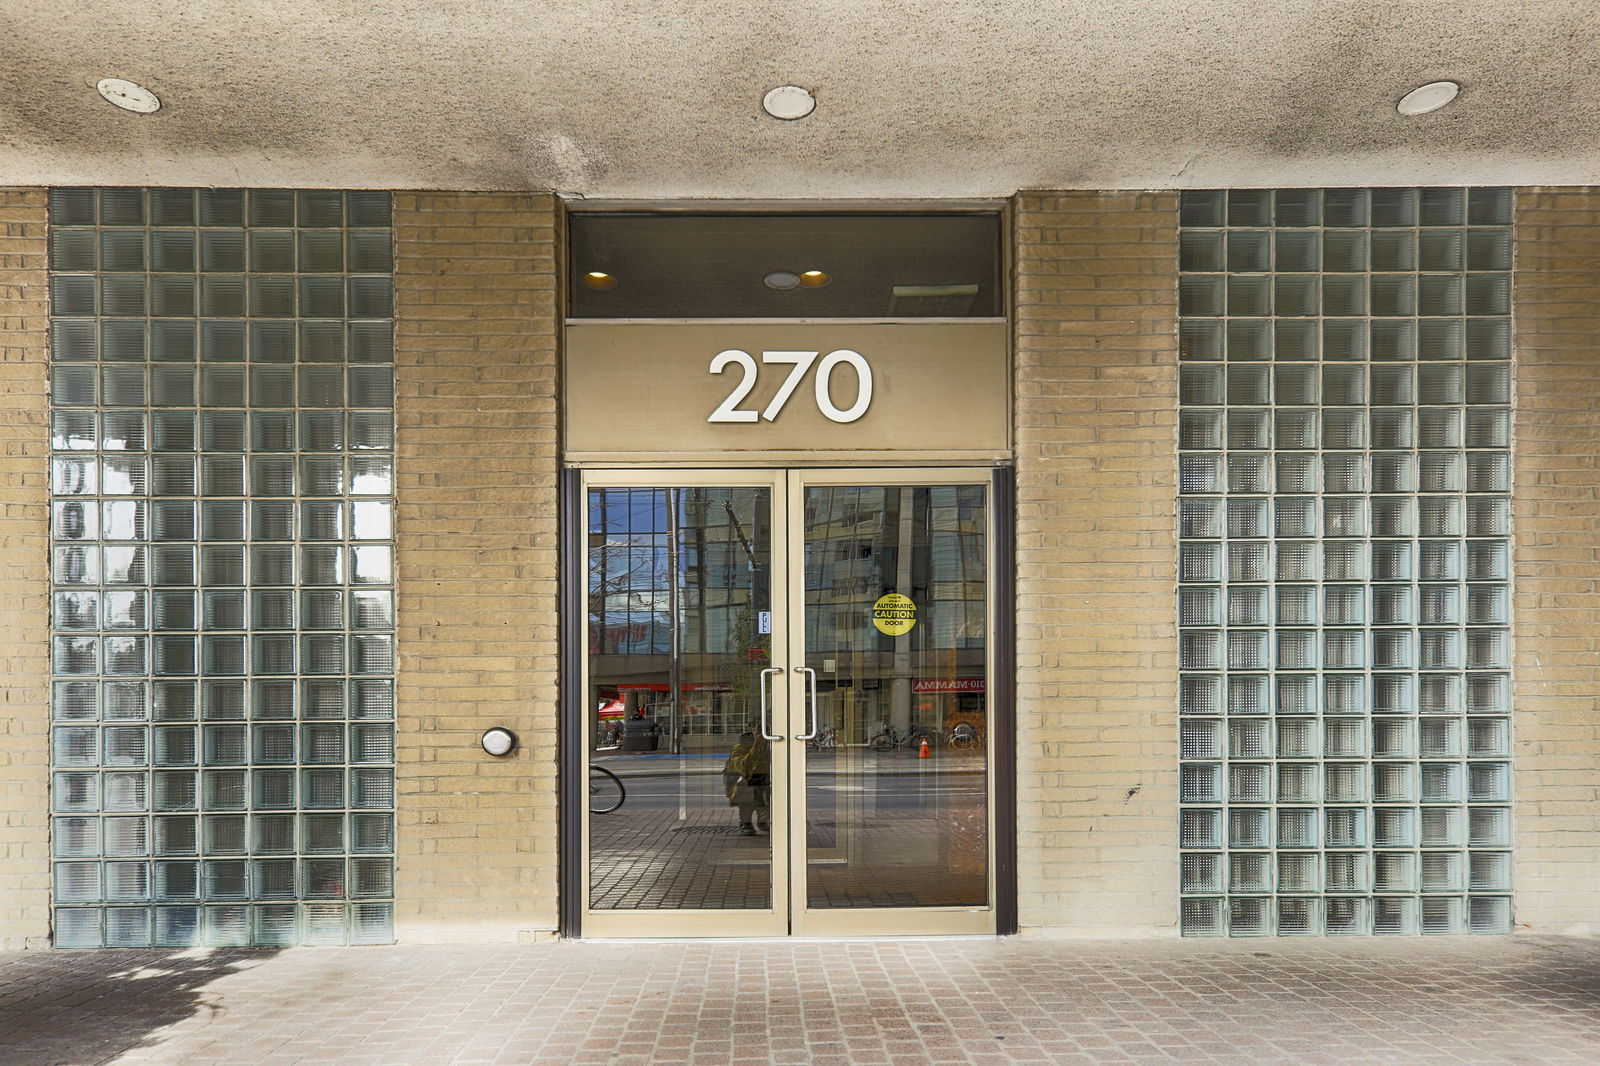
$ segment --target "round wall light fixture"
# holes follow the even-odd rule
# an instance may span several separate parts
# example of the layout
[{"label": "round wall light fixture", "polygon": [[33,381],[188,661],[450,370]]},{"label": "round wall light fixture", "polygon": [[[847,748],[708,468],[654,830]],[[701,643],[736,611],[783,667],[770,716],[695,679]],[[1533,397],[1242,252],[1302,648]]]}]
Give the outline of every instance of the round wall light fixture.
[{"label": "round wall light fixture", "polygon": [[769,90],[764,96],[762,102],[763,109],[773,118],[788,121],[802,119],[813,113],[816,103],[814,95],[810,90],[795,85],[782,85]]},{"label": "round wall light fixture", "polygon": [[802,283],[799,275],[791,271],[778,270],[770,272],[763,277],[763,283],[768,287],[775,290],[784,291],[795,289]]},{"label": "round wall light fixture", "polygon": [[494,727],[485,731],[480,739],[481,746],[486,753],[492,756],[500,757],[510,754],[517,746],[517,739],[515,734],[511,731],[502,727]]},{"label": "round wall light fixture", "polygon": [[580,276],[580,283],[590,289],[603,291],[615,288],[617,284],[616,276],[603,271],[588,271]]},{"label": "round wall light fixture", "polygon": [[103,78],[96,83],[96,89],[105,100],[120,109],[139,114],[152,114],[161,108],[161,102],[155,94],[144,87],[133,82],[117,78]]},{"label": "round wall light fixture", "polygon": [[1396,105],[1396,110],[1403,116],[1412,117],[1430,113],[1441,109],[1457,98],[1461,89],[1460,83],[1448,80],[1440,80],[1421,85],[1404,95]]},{"label": "round wall light fixture", "polygon": [[798,284],[803,287],[810,288],[821,288],[831,283],[831,276],[824,271],[812,269],[801,272],[798,276]]}]

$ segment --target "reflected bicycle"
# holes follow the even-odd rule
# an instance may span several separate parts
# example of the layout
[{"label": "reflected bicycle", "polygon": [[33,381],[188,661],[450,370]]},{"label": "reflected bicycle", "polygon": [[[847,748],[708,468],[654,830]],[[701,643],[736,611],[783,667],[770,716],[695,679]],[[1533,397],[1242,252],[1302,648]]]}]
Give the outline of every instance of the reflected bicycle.
[{"label": "reflected bicycle", "polygon": [[626,796],[625,789],[619,777],[614,773],[602,767],[590,765],[589,770],[589,809],[591,813],[602,814],[614,812],[622,806]]},{"label": "reflected bicycle", "polygon": [[913,725],[904,734],[886,723],[883,730],[868,741],[870,745],[876,752],[885,753],[902,748],[918,749],[925,738],[931,747],[936,747],[940,739],[938,734],[926,726]]},{"label": "reflected bicycle", "polygon": [[983,735],[976,727],[969,723],[958,723],[950,732],[947,738],[947,745],[953,750],[970,750],[983,746]]},{"label": "reflected bicycle", "polygon": [[826,749],[837,749],[837,738],[836,729],[829,728],[820,732],[814,737],[805,742],[807,752],[816,752]]}]

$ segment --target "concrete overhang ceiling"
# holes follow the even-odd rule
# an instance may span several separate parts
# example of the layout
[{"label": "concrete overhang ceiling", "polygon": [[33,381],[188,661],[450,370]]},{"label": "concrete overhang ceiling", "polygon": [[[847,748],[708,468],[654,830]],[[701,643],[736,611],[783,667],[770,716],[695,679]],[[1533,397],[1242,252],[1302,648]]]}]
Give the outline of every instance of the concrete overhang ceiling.
[{"label": "concrete overhang ceiling", "polygon": [[[823,0],[781,4],[760,0],[322,0],[9,0],[0,7],[0,183],[294,186],[548,190],[594,198],[895,198],[1004,196],[1020,188],[1138,188],[1307,185],[1600,183],[1600,0],[1082,0]],[[134,80],[160,95],[162,110],[146,117],[115,110],[94,92],[106,76]],[[1409,89],[1438,78],[1461,82],[1462,95],[1442,111],[1409,119],[1394,104]],[[798,122],[775,121],[760,110],[764,91],[788,83],[815,91],[816,113]]]}]

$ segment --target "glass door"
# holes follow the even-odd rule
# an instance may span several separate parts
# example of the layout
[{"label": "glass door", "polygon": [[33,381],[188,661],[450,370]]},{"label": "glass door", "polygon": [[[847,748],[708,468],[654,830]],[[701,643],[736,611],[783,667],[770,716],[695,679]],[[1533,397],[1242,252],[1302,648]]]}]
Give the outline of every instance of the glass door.
[{"label": "glass door", "polygon": [[991,537],[987,471],[656,472],[594,471],[584,478],[586,653],[582,686],[588,791],[584,822],[584,936],[737,936],[969,933],[993,932],[988,700]]},{"label": "glass door", "polygon": [[941,470],[859,471],[798,471],[789,478],[799,555],[789,574],[796,624],[789,637],[801,689],[790,702],[805,711],[790,752],[792,781],[805,782],[792,799],[792,868],[796,870],[794,932],[801,935],[993,933],[988,685],[991,670],[989,473]]},{"label": "glass door", "polygon": [[641,476],[639,472],[597,471],[586,475],[586,737],[588,756],[584,935],[589,936],[782,936],[789,932],[788,820],[783,816],[789,766],[783,755],[791,730],[786,646],[778,638],[787,598],[786,501],[780,474],[758,471],[745,474],[673,471]]}]

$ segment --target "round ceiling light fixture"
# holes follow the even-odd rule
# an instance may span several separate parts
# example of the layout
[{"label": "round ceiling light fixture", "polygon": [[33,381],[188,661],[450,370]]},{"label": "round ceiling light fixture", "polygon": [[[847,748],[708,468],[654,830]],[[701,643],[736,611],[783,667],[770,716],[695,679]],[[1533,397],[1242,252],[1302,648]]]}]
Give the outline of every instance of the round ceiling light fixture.
[{"label": "round ceiling light fixture", "polygon": [[810,288],[820,288],[830,284],[831,276],[824,271],[813,269],[801,272],[798,276],[798,284],[803,287]]},{"label": "round ceiling light fixture", "polygon": [[1459,95],[1461,87],[1458,82],[1447,80],[1440,80],[1421,85],[1404,95],[1397,103],[1396,110],[1403,116],[1412,117],[1435,112],[1450,104]]},{"label": "round ceiling light fixture", "polygon": [[791,271],[778,270],[766,274],[763,279],[763,283],[768,287],[775,290],[784,291],[795,289],[802,283],[799,275]]},{"label": "round ceiling light fixture", "polygon": [[617,284],[616,276],[603,271],[589,271],[580,276],[580,283],[590,289],[603,291],[615,288]]},{"label": "round ceiling light fixture", "polygon": [[159,110],[162,106],[159,98],[152,92],[144,87],[133,82],[117,78],[103,78],[96,83],[96,89],[105,100],[120,109],[139,114],[150,114]]},{"label": "round ceiling light fixture", "polygon": [[763,97],[762,106],[769,115],[780,120],[791,121],[804,118],[813,113],[816,103],[814,95],[810,90],[795,85],[782,85],[769,90]]}]

